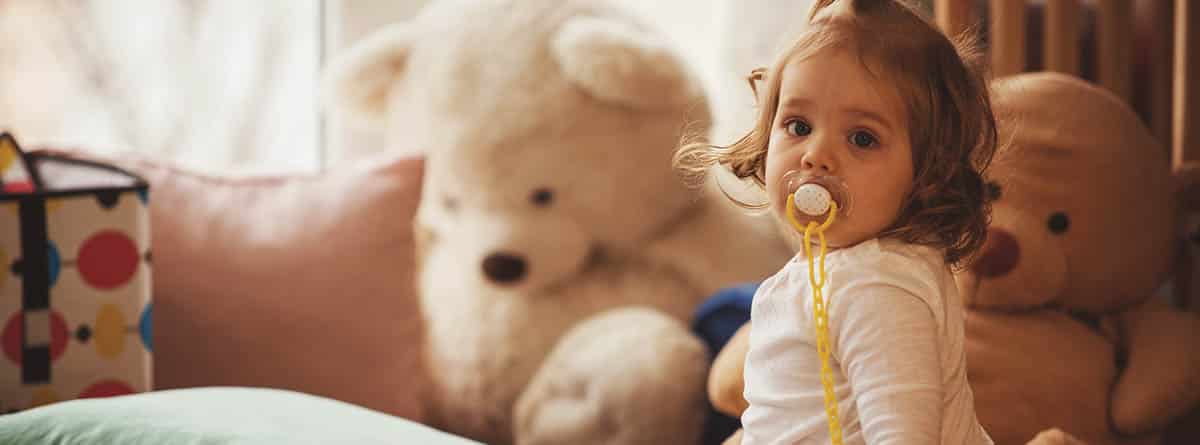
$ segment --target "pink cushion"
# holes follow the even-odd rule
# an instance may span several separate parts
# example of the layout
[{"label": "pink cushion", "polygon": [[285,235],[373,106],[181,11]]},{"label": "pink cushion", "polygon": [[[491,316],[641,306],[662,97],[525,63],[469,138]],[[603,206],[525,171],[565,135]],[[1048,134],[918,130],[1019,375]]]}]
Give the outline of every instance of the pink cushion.
[{"label": "pink cushion", "polygon": [[411,223],[419,198],[423,162],[419,159],[390,157],[352,164],[320,175],[226,178],[199,174],[144,158],[121,157],[115,163],[143,176],[151,185],[150,198],[154,303],[153,318],[156,389],[222,385],[257,386],[290,389],[333,398],[416,420],[422,418],[416,394],[423,384],[418,348],[421,329],[413,282],[413,244]]}]

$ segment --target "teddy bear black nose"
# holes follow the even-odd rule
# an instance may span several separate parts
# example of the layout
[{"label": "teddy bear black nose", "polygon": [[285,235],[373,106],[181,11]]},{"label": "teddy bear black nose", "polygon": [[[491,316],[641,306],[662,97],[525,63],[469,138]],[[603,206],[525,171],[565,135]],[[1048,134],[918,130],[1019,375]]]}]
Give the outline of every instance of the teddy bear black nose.
[{"label": "teddy bear black nose", "polygon": [[491,280],[498,283],[506,284],[518,281],[526,274],[526,264],[524,259],[519,256],[505,253],[494,253],[487,256],[483,261],[482,266],[484,274]]}]

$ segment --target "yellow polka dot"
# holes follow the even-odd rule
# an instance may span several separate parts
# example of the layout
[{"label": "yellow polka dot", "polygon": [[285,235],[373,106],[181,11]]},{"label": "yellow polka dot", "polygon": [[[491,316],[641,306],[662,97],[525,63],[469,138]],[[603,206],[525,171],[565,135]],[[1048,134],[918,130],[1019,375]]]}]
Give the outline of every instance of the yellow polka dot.
[{"label": "yellow polka dot", "polygon": [[11,138],[4,137],[0,139],[0,173],[7,171],[15,160],[17,159],[17,148]]},{"label": "yellow polka dot", "polygon": [[50,388],[41,388],[34,391],[31,399],[30,408],[42,406],[58,402],[62,399]]},{"label": "yellow polka dot", "polygon": [[45,201],[45,208],[48,215],[54,212],[62,206],[64,199],[49,199]]},{"label": "yellow polka dot", "polygon": [[118,306],[111,304],[106,304],[100,308],[95,322],[94,343],[100,355],[106,358],[113,359],[119,356],[123,350],[125,344],[126,326],[124,318]]},{"label": "yellow polka dot", "polygon": [[[65,199],[52,199],[44,201],[47,214],[51,214],[61,208]],[[19,218],[19,207],[17,202],[9,202],[0,204],[0,207],[3,207],[13,215]]]}]

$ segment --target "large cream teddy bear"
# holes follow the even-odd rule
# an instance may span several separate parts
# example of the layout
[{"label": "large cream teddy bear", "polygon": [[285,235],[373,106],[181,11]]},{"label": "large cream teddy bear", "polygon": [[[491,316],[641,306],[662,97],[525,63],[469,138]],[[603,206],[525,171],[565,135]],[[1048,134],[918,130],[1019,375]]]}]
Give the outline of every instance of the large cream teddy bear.
[{"label": "large cream teddy bear", "polygon": [[[994,200],[988,240],[977,260],[955,276],[968,307],[966,322],[968,373],[980,421],[998,445],[1031,444],[1157,444],[1163,428],[1195,406],[1200,398],[1200,320],[1195,315],[1173,310],[1153,294],[1168,273],[1178,233],[1175,196],[1181,185],[1170,174],[1166,153],[1128,106],[1107,91],[1076,78],[1058,74],[1039,73],[1014,76],[993,82],[994,107],[1000,122],[1001,146],[987,175]],[[720,411],[737,417],[744,409],[742,370],[750,324],[745,324],[716,357],[710,376],[710,396]]]},{"label": "large cream teddy bear", "polygon": [[388,147],[420,147],[427,153],[423,191],[417,217],[419,295],[427,328],[426,358],[431,380],[426,398],[429,425],[493,444],[684,444],[696,442],[706,411],[704,386],[711,357],[686,324],[703,298],[729,283],[764,278],[789,257],[787,249],[766,221],[752,219],[728,204],[710,187],[698,192],[683,185],[670,163],[681,137],[706,130],[710,113],[700,83],[659,34],[605,2],[589,0],[475,0],[433,2],[410,22],[391,25],[354,46],[336,65],[330,77],[334,99],[359,120],[385,128]]}]

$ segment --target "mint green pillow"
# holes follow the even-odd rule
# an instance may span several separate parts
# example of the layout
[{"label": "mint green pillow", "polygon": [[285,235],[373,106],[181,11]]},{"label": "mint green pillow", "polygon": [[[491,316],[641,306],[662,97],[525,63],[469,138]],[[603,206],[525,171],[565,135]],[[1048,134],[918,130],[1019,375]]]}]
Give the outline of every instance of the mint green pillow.
[{"label": "mint green pillow", "polygon": [[16,413],[0,416],[0,445],[34,445],[115,444],[127,445],[224,444],[362,444],[479,445],[475,442],[446,434],[410,421],[335,400],[290,391],[256,388],[211,387],[160,391],[116,397],[67,401]]}]

